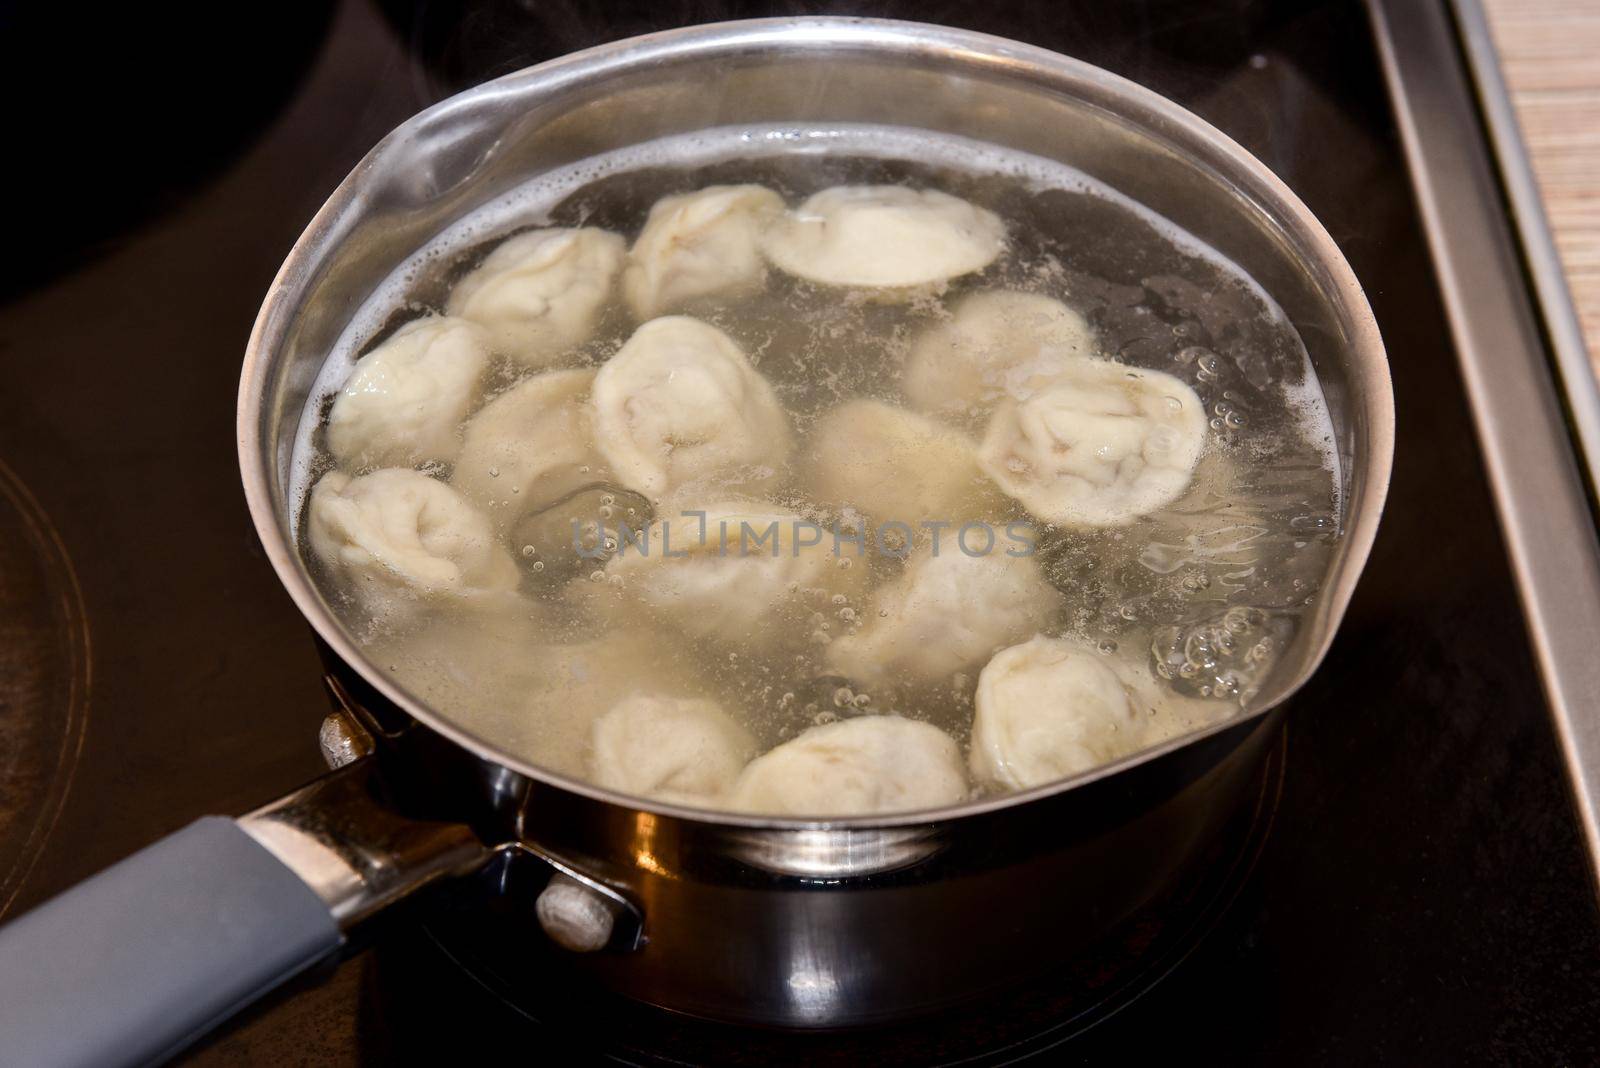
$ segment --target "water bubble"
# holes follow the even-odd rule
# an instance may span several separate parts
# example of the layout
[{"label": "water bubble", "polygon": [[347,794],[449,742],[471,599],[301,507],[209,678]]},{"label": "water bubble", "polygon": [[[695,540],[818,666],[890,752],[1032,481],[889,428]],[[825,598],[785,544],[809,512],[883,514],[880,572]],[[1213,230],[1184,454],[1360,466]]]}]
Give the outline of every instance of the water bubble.
[{"label": "water bubble", "polygon": [[1108,655],[1116,653],[1118,649],[1118,644],[1115,640],[1107,638],[1100,641],[1097,646],[1098,650],[1102,653]]},{"label": "water bubble", "polygon": [[604,570],[595,570],[590,574],[589,578],[591,582],[599,583],[605,581],[606,576]]},{"label": "water bubble", "polygon": [[1188,626],[1170,625],[1156,629],[1150,645],[1158,675],[1178,683],[1178,688],[1205,697],[1235,699],[1253,689],[1274,663],[1281,636],[1287,634],[1293,622],[1251,606],[1233,606],[1221,614]]},{"label": "water bubble", "polygon": [[521,547],[521,554],[525,557],[533,557],[536,553],[536,549],[534,545],[530,544],[526,544]]},{"label": "water bubble", "polygon": [[535,572],[542,572],[545,568],[545,563],[542,561],[536,561],[531,565],[531,569]]},{"label": "water bubble", "polygon": [[1337,529],[1337,521],[1332,515],[1321,513],[1315,513],[1294,516],[1289,521],[1290,528],[1298,532],[1311,533],[1334,533]]}]

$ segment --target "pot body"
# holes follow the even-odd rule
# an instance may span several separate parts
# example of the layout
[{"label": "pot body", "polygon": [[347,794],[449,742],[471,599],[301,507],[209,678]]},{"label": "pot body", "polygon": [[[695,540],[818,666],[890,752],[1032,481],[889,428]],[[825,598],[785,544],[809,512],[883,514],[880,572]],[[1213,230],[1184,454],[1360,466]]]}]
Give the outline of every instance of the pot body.
[{"label": "pot body", "polygon": [[[481,885],[470,939],[476,961],[513,986],[564,985],[573,978],[666,1009],[735,1023],[810,1028],[864,1026],[917,1015],[1005,988],[1095,950],[1147,905],[1202,877],[1217,839],[1261,793],[1261,769],[1282,728],[1279,716],[1257,717],[1113,775],[1021,805],[931,822],[876,828],[742,828],[628,808],[582,796],[481,758],[408,716],[366,684],[360,673],[330,655],[327,663],[349,710],[369,730],[392,804],[416,817],[469,822],[484,840],[521,845]],[[553,872],[549,861],[613,890],[638,910],[641,937],[599,953],[568,953],[553,946],[536,917],[535,900]]]},{"label": "pot body", "polygon": [[[285,263],[256,325],[241,387],[239,435],[245,488],[267,555],[321,638],[339,690],[372,734],[396,804],[405,812],[470,824],[487,844],[536,853],[621,895],[643,919],[642,945],[572,958],[594,981],[646,1002],[713,1018],[789,1026],[857,1026],[936,1007],[1043,970],[1091,945],[1203,858],[1205,847],[1251,794],[1275,721],[1258,714],[1053,787],[926,816],[809,823],[700,815],[631,800],[537,770],[438,715],[369,663],[311,581],[290,522],[291,450],[323,360],[361,303],[404,259],[455,220],[538,175],[608,151],[711,127],[822,129],[841,123],[884,124],[950,133],[1067,163],[1157,211],[1234,261],[1271,293],[1300,332],[1328,399],[1342,471],[1344,529],[1332,572],[1256,705],[1271,708],[1307,676],[1325,650],[1371,542],[1388,477],[1393,418],[1386,363],[1368,307],[1335,246],[1295,198],[1260,164],[1191,114],[1110,74],[1024,45],[940,27],[843,19],[799,19],[703,26],[605,46],[492,82],[424,111],[380,144],[336,192]],[[542,942],[532,910],[506,910],[507,967]],[[519,879],[548,879],[549,867],[509,865],[502,888],[514,901]]]}]

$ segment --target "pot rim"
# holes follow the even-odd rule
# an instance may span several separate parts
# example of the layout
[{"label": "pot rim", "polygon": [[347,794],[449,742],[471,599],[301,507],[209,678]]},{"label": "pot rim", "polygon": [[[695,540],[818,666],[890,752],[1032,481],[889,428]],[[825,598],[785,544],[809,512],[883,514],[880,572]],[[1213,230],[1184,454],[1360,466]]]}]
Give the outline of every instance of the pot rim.
[{"label": "pot rim", "polygon": [[[242,367],[236,428],[244,495],[264,551],[297,608],[334,653],[409,716],[481,759],[551,786],[609,805],[715,826],[772,831],[875,830],[929,825],[992,813],[1072,790],[1261,717],[1301,687],[1322,663],[1371,548],[1389,483],[1394,437],[1394,407],[1388,364],[1377,326],[1358,280],[1332,238],[1295,194],[1264,164],[1222,132],[1176,103],[1119,75],[1049,50],[988,34],[913,21],[816,16],[727,21],[664,31],[602,44],[493,79],[431,105],[388,133],[344,179],[302,232],[274,279],[251,331]],[[1363,380],[1359,427],[1365,434],[1366,465],[1352,498],[1345,501],[1346,528],[1330,568],[1333,577],[1307,621],[1321,636],[1298,677],[1243,714],[1065,779],[1001,796],[935,808],[868,816],[804,819],[705,810],[624,794],[534,765],[457,725],[380,671],[347,634],[316,589],[272,498],[272,456],[263,448],[261,426],[272,352],[291,320],[292,304],[337,222],[362,196],[364,175],[417,125],[440,122],[453,109],[502,92],[544,93],[573,81],[596,79],[620,68],[763,47],[806,45],[938,56],[957,65],[1002,67],[1028,81],[1096,100],[1116,101],[1115,115],[1247,190],[1296,240],[1295,247],[1326,273],[1327,297],[1349,332],[1351,377]]]}]

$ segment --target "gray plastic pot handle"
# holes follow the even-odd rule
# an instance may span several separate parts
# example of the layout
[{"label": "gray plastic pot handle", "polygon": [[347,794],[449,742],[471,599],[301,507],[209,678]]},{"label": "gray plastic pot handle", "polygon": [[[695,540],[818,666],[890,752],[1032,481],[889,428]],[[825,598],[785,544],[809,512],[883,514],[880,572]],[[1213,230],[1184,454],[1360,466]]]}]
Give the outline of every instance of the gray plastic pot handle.
[{"label": "gray plastic pot handle", "polygon": [[390,808],[372,758],[358,759],[240,820],[208,816],[0,928],[0,1066],[134,1066],[167,1058],[222,1020],[342,946],[344,931],[431,883],[477,871],[493,854],[466,825],[413,819]]},{"label": "gray plastic pot handle", "polygon": [[228,818],[207,816],[0,928],[0,1064],[36,1066],[114,1066],[147,1064],[167,1056],[256,998],[338,949],[344,938],[327,905],[286,865]]}]

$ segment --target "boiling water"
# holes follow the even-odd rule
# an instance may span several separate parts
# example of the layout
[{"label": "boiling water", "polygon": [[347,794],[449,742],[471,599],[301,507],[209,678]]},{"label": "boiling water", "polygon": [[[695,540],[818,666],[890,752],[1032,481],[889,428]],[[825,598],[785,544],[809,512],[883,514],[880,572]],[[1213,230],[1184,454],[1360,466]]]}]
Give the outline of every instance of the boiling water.
[{"label": "boiling water", "polygon": [[[1209,440],[1188,492],[1176,504],[1120,527],[1092,530],[1038,529],[1039,562],[1063,605],[1049,632],[1082,638],[1108,655],[1137,660],[1172,694],[1212,708],[1212,719],[1236,713],[1267,677],[1326,575],[1341,524],[1338,470],[1327,409],[1298,336],[1269,297],[1234,265],[1166,221],[1067,167],[956,139],[877,127],[824,130],[715,131],[637,148],[541,178],[458,223],[401,266],[358,314],[325,368],[296,453],[297,502],[333,463],[321,443],[326,414],[354,359],[411,318],[442,310],[451,287],[508,234],[538,226],[596,226],[634,238],[656,199],[716,184],[758,183],[780,192],[791,206],[829,185],[896,183],[944,191],[996,212],[1008,225],[1009,251],[984,272],[955,279],[945,292],[908,304],[876,303],[772,272],[764,293],[684,307],[735,338],[777,392],[795,431],[797,468],[817,416],[849,397],[901,403],[900,368],[913,339],[963,293],[1000,287],[1054,296],[1086,316],[1106,358],[1175,375],[1194,389],[1208,411]],[[598,562],[580,557],[565,530],[576,521],[593,547],[602,527],[645,522],[650,502],[605,486],[514,530],[510,546],[522,567],[526,612],[492,624],[442,613],[405,625],[362,616],[332,573],[318,579],[352,631],[405,686],[469,729],[534,762],[582,776],[586,716],[644,678],[709,694],[743,721],[765,749],[829,719],[890,710],[935,723],[966,745],[978,667],[935,686],[879,686],[879,693],[829,674],[822,660],[825,645],[869,622],[869,598],[818,597],[800,618],[774,615],[770,625],[792,631],[773,653],[687,640],[647,620],[621,637],[587,613],[572,588],[607,577]],[[635,326],[620,301],[606,311],[597,335],[563,365],[601,365]],[[881,551],[858,562],[881,585],[905,564]],[[485,400],[529,373],[502,362],[488,378]],[[793,479],[771,490],[772,501],[807,510],[802,487]],[[996,525],[1027,517],[1016,505]]]}]

